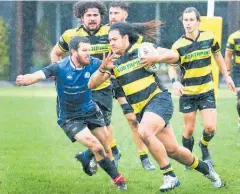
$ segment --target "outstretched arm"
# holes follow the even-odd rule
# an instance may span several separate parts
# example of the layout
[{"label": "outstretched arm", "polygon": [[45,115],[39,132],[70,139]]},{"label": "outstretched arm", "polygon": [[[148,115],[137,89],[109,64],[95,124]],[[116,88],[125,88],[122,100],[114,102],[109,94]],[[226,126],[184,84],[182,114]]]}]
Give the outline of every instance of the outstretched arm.
[{"label": "outstretched arm", "polygon": [[46,79],[46,77],[42,70],[41,70],[39,71],[38,71],[32,74],[18,75],[16,79],[16,84],[19,86],[27,86],[38,82],[44,79]]}]

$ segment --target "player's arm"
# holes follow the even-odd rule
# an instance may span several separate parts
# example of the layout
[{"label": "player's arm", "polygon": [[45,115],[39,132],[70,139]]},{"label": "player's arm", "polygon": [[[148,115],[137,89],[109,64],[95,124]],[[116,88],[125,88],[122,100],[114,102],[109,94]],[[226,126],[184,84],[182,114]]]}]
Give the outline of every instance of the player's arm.
[{"label": "player's arm", "polygon": [[111,77],[111,71],[114,67],[113,63],[114,61],[113,59],[115,55],[114,53],[109,52],[107,57],[105,59],[105,53],[102,62],[102,63],[97,70],[91,77],[88,83],[88,87],[91,89],[94,89],[101,85],[102,83]]},{"label": "player's arm", "polygon": [[58,66],[57,62],[46,67],[41,70],[31,74],[19,75],[17,76],[16,80],[16,84],[19,86],[27,86],[36,83],[40,81],[48,78],[52,76],[57,76],[58,70]]},{"label": "player's arm", "polygon": [[149,66],[153,64],[158,62],[163,63],[170,63],[168,64],[175,63],[179,59],[178,55],[169,49],[158,47],[157,46],[158,55],[154,56],[147,56],[147,55],[141,58],[141,63],[145,65],[143,66]]},{"label": "player's arm", "polygon": [[157,47],[157,48],[159,55],[158,62],[166,63],[171,64],[175,63],[179,60],[179,56],[174,52],[172,50],[160,47]]},{"label": "player's arm", "polygon": [[213,53],[213,55],[215,60],[219,68],[221,73],[222,73],[224,77],[228,77],[229,76],[227,70],[223,57],[220,51],[219,51],[215,53]]},{"label": "player's arm", "polygon": [[16,79],[16,84],[19,86],[27,86],[38,82],[44,79],[46,79],[46,77],[42,70],[36,72],[35,73],[22,75],[18,75]]},{"label": "player's arm", "polygon": [[231,67],[231,63],[233,52],[230,50],[226,49],[225,54],[225,62],[228,73],[229,75]]},{"label": "player's arm", "polygon": [[65,51],[64,51],[60,48],[58,44],[57,43],[51,51],[50,56],[52,64],[54,62],[60,61],[62,58],[61,58],[65,53]]},{"label": "player's arm", "polygon": [[169,65],[168,68],[168,74],[170,79],[172,83],[172,87],[175,94],[175,95],[180,96],[182,96],[184,92],[184,90],[183,92],[184,87],[178,80],[176,68],[177,67],[173,65]]},{"label": "player's arm", "polygon": [[222,55],[220,51],[213,53],[214,58],[219,68],[221,73],[222,73],[229,88],[234,91],[235,90],[235,86],[232,80],[227,71],[227,69],[225,63],[225,62]]}]

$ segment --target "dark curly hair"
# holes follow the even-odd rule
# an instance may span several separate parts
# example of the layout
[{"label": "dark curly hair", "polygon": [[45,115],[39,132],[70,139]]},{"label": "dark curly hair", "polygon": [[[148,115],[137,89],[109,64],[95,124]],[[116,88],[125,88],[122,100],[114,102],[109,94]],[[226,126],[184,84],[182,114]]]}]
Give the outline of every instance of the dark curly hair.
[{"label": "dark curly hair", "polygon": [[96,8],[98,9],[102,19],[105,15],[107,11],[106,7],[102,2],[98,1],[79,1],[77,2],[76,2],[73,8],[73,13],[76,18],[80,18],[83,17],[83,16],[87,10],[87,9],[92,8]]}]

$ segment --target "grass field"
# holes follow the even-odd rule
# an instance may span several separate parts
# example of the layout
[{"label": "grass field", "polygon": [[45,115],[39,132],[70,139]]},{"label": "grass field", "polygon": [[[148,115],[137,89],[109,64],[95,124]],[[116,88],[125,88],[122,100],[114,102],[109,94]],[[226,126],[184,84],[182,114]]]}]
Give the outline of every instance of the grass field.
[{"label": "grass field", "polygon": [[[83,173],[79,163],[73,158],[76,152],[83,150],[82,146],[76,143],[72,144],[58,126],[56,122],[55,97],[55,89],[51,87],[45,88],[30,87],[22,88],[16,88],[0,88],[0,193],[3,194],[33,194],[52,194],[56,193],[73,194],[93,194],[97,193],[106,194],[118,193],[115,186],[111,184],[109,179],[100,168],[98,172],[95,176],[89,177]],[[218,131],[210,146],[211,151],[216,170],[222,177],[227,184],[225,188],[217,189],[213,188],[210,182],[200,174],[194,171],[184,172],[183,166],[171,160],[171,162],[181,182],[181,186],[170,193],[189,194],[205,194],[218,193],[235,194],[240,193],[240,134],[237,130],[236,98],[233,93],[223,88],[220,92],[218,106]],[[162,182],[162,176],[158,168],[151,172],[144,171],[141,166],[136,149],[131,137],[131,133],[120,108],[115,101],[112,122],[115,129],[115,135],[119,146],[123,154],[119,166],[120,171],[127,177],[128,189],[125,193],[134,194],[151,194],[158,193],[158,189]],[[178,102],[174,97],[175,111],[172,122],[178,141],[181,142],[181,138],[183,127],[183,123],[181,115],[178,111]],[[201,132],[203,128],[200,121],[197,123],[195,136],[196,142],[200,139]],[[200,157],[200,150],[195,143],[194,152]]]}]

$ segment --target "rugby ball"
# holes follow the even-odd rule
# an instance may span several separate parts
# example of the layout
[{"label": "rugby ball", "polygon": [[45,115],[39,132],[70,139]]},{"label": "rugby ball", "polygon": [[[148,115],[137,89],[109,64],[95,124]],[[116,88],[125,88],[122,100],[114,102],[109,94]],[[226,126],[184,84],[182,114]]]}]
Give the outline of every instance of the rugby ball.
[{"label": "rugby ball", "polygon": [[[154,48],[153,44],[149,43],[142,43],[140,47],[138,49],[138,58],[141,58],[145,56],[155,56],[159,55],[159,54],[156,48]],[[161,66],[161,64],[159,63],[155,63],[150,66],[144,67],[147,71],[155,73],[156,72],[160,70]]]}]

